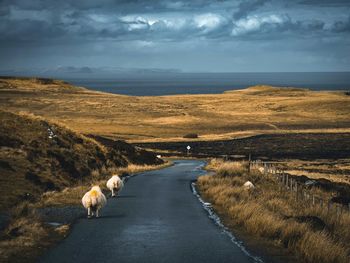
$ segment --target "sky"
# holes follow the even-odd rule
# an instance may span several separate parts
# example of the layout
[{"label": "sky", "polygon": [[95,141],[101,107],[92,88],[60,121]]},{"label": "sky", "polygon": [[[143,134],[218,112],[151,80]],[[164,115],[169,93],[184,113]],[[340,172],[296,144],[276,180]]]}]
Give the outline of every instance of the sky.
[{"label": "sky", "polygon": [[49,74],[61,73],[98,74],[140,70],[162,72],[311,72],[320,71],[350,71],[350,0],[297,0],[293,1],[261,0],[228,1],[222,0],[194,0],[188,1],[154,0],[150,1],[138,0],[0,0],[0,73]]}]

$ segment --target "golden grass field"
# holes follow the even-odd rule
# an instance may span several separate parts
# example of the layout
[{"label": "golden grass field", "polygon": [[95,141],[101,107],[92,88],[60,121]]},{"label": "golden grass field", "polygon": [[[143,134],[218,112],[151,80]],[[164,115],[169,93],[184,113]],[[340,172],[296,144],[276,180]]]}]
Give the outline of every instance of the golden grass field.
[{"label": "golden grass field", "polygon": [[318,92],[293,88],[277,88],[266,86],[257,86],[242,90],[232,91],[221,94],[142,97],[118,95],[93,91],[75,87],[60,81],[41,81],[37,79],[0,79],[0,109],[4,109],[17,112],[22,111],[45,117],[47,119],[60,122],[81,133],[99,135],[126,140],[131,142],[152,141],[183,141],[183,136],[189,133],[198,133],[198,140],[205,140],[228,139],[264,133],[313,132],[350,132],[350,97],[343,92],[330,92],[326,91]]},{"label": "golden grass field", "polygon": [[[282,189],[273,177],[264,175],[255,170],[248,172],[246,162],[224,162],[220,160],[215,160],[207,167],[214,170],[216,174],[199,177],[197,184],[204,199],[212,203],[214,208],[224,220],[225,224],[235,229],[241,229],[249,235],[268,243],[283,248],[296,256],[295,262],[327,262],[332,263],[339,262],[349,262],[349,249],[350,233],[348,229],[350,221],[350,213],[335,214],[329,213],[322,207],[309,205],[304,202],[297,201],[294,195]],[[254,183],[255,189],[249,191],[244,189],[243,184],[248,180]],[[322,195],[330,197],[331,193],[317,189],[311,189]]]}]

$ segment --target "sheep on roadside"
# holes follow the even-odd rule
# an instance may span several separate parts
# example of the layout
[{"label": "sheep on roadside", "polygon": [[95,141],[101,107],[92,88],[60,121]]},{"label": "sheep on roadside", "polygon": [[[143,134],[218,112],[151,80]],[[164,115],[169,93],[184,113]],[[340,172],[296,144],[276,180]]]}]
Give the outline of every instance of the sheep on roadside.
[{"label": "sheep on roadside", "polygon": [[90,218],[95,215],[97,217],[99,217],[99,211],[107,202],[105,195],[102,192],[99,186],[93,186],[90,191],[89,191],[83,196],[82,201],[83,206],[88,210],[88,218]]},{"label": "sheep on roadside", "polygon": [[260,173],[265,174],[265,168],[263,167],[259,167],[258,169]]},{"label": "sheep on roadside", "polygon": [[245,190],[251,190],[255,188],[254,184],[252,182],[248,181],[246,182],[245,182],[243,186]]},{"label": "sheep on roadside", "polygon": [[112,193],[112,197],[115,197],[118,193],[123,187],[124,186],[123,179],[122,181],[118,175],[113,175],[107,182],[107,188],[110,189],[111,193]]}]

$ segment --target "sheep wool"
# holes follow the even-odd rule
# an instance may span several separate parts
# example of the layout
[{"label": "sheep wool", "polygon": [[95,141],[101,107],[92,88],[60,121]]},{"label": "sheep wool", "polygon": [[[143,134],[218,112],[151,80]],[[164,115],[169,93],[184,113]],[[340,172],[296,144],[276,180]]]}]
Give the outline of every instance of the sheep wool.
[{"label": "sheep wool", "polygon": [[107,182],[106,187],[111,191],[112,195],[112,197],[116,196],[121,189],[123,188],[124,184],[123,182],[118,175],[113,175]]},{"label": "sheep wool", "polygon": [[107,201],[106,197],[105,196],[102,192],[99,186],[93,186],[90,191],[89,191],[83,196],[82,201],[83,206],[88,210],[88,217],[90,217],[96,214],[96,217],[99,217],[99,211],[102,207],[106,205]]},{"label": "sheep wool", "polygon": [[255,187],[253,183],[249,181],[248,181],[246,182],[245,182],[243,186],[245,188],[243,189],[249,190],[250,189],[254,189]]}]

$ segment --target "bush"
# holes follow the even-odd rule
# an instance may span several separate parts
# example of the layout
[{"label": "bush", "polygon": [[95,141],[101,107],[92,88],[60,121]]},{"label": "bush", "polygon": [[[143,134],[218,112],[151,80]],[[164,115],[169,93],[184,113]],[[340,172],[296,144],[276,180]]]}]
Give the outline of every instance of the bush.
[{"label": "bush", "polygon": [[199,137],[198,134],[194,133],[190,133],[185,135],[182,137],[185,138],[195,139]]},{"label": "bush", "polygon": [[217,175],[224,177],[231,176],[242,176],[246,171],[247,173],[247,168],[244,162],[223,162],[217,169]]}]

